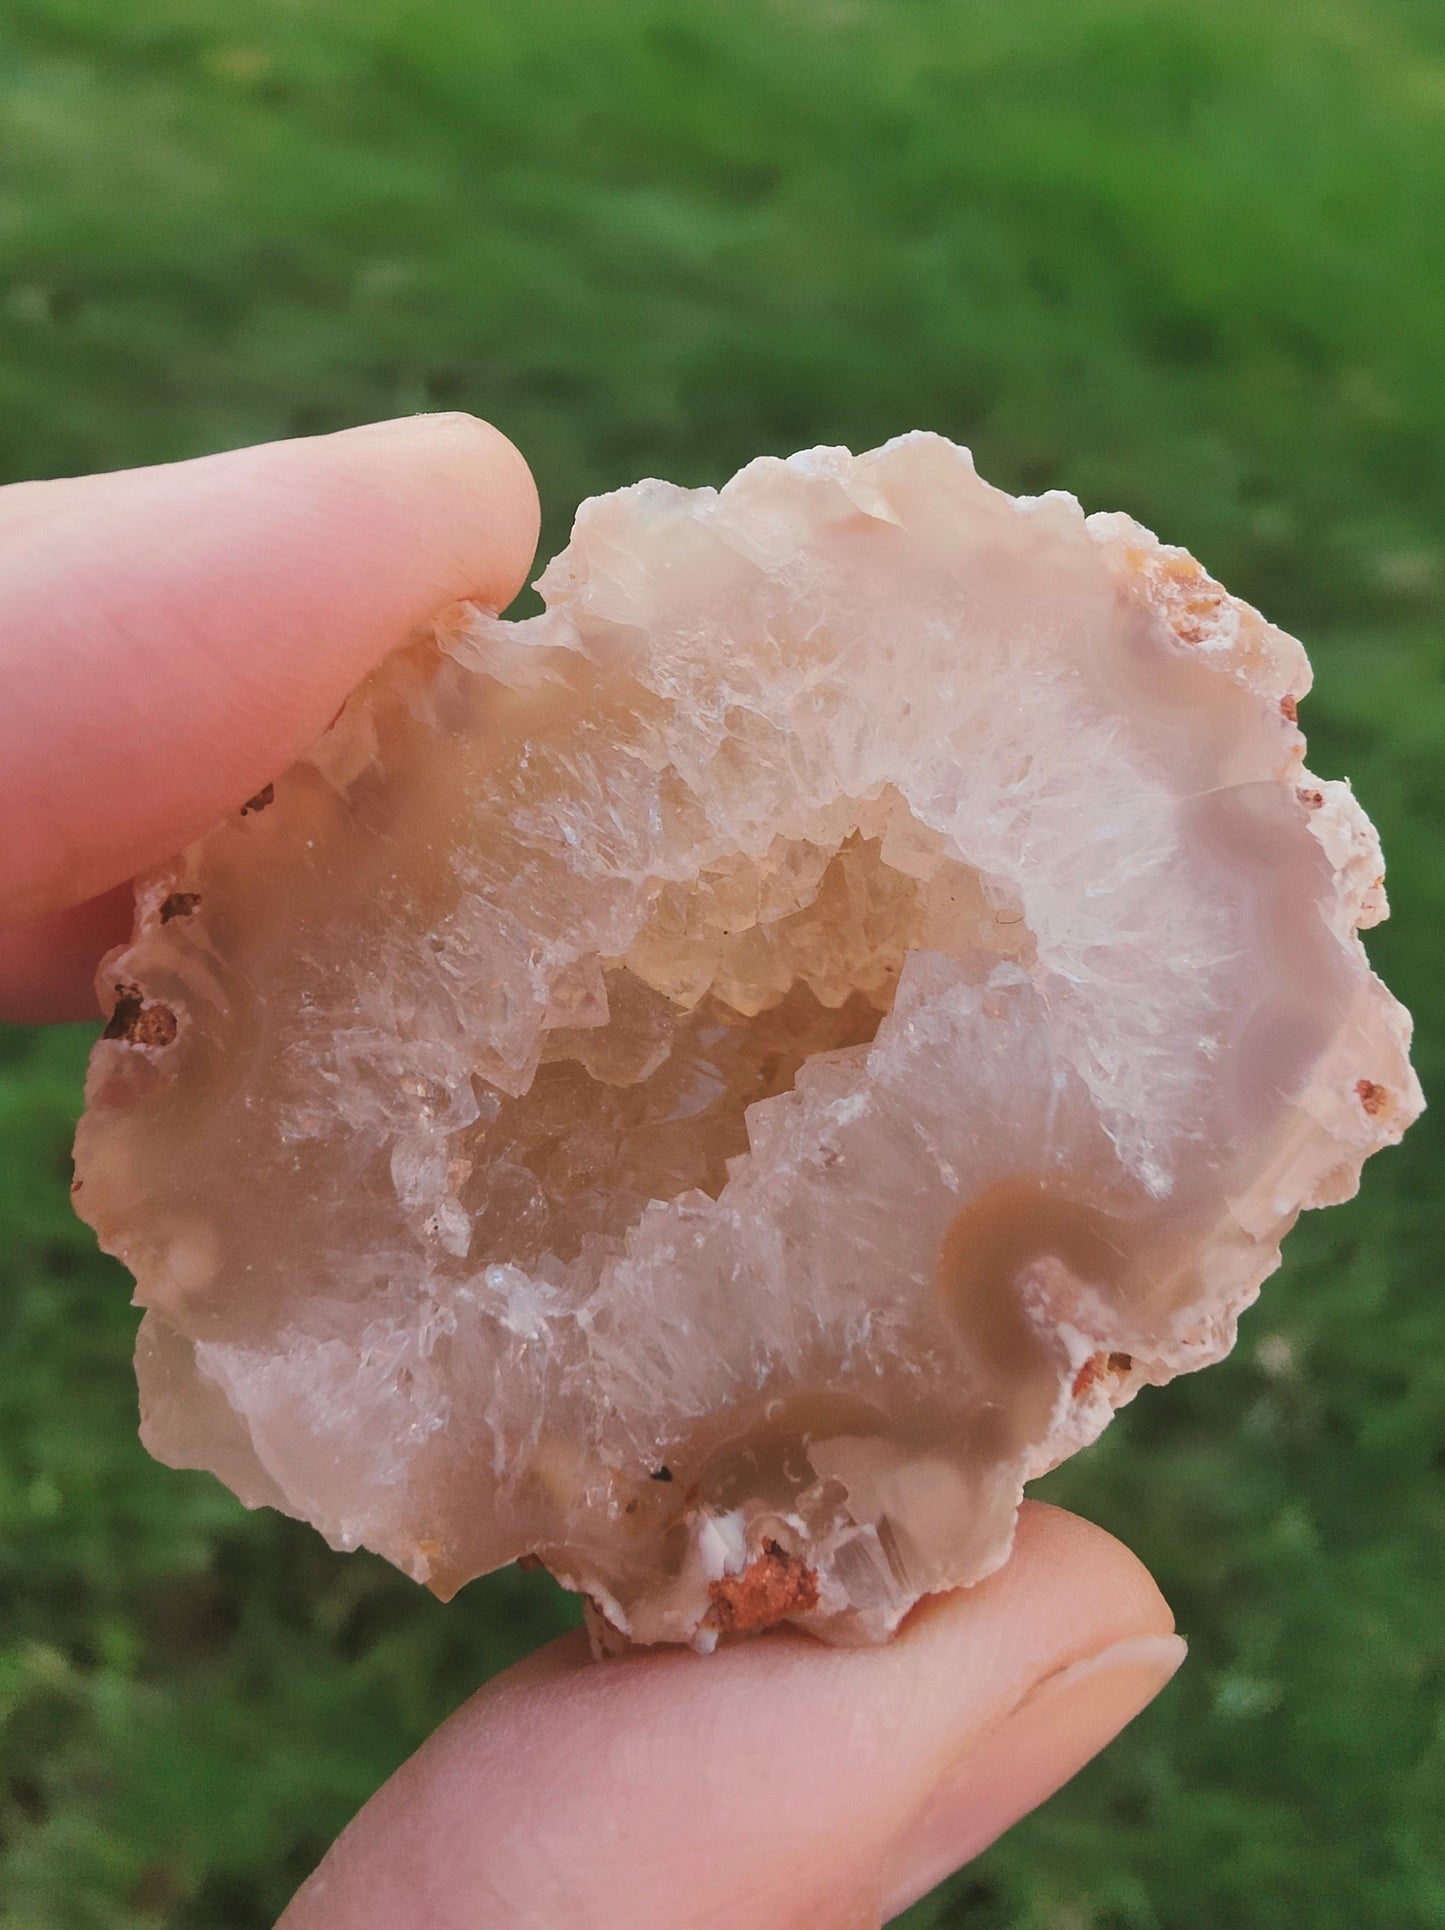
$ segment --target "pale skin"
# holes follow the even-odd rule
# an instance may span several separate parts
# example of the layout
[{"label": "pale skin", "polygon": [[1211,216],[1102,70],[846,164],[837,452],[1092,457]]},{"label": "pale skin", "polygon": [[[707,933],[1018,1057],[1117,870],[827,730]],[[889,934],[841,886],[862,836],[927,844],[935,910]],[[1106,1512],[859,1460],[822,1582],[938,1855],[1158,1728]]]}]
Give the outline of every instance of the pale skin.
[{"label": "pale skin", "polygon": [[[291,1930],[873,1930],[981,1850],[1089,1761],[1165,1684],[1185,1655],[1166,1603],[1139,1561],[1109,1536],[1054,1508],[1027,1504],[1008,1565],[975,1588],[925,1603],[887,1648],[845,1652],[781,1631],[703,1657],[657,1651],[592,1665],[579,1637],[552,1644],[477,1692],[364,1806],[283,1915]],[[523,458],[503,436],[469,416],[431,416],[116,475],[14,485],[0,491],[0,1016],[35,1022],[95,1017],[95,965],[129,930],[129,879],[199,835],[285,769],[370,668],[441,607],[463,596],[503,608],[525,580],[538,534],[537,495]]]}]

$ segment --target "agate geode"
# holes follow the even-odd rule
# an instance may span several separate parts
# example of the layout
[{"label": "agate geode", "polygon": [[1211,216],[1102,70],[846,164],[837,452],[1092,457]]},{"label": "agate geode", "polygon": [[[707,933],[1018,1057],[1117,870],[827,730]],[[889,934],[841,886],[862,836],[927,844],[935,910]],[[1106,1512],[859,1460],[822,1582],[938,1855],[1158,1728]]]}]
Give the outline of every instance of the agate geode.
[{"label": "agate geode", "polygon": [[138,890],[137,932],[100,974],[110,1022],[95,1052],[78,1148],[79,1209],[138,1278],[143,1437],[165,1462],[211,1468],[243,1498],[311,1520],[336,1547],[369,1545],[442,1594],[512,1558],[533,1556],[590,1597],[599,1634],[694,1643],[788,1619],[841,1643],[882,1639],[923,1592],[978,1579],[1007,1556],[1022,1484],[1094,1437],[1137,1388],[1221,1357],[1298,1212],[1353,1193],[1362,1162],[1419,1111],[1405,1014],[1370,970],[1356,930],[1384,916],[1379,844],[1347,786],[1307,775],[1295,709],[1310,680],[1303,649],[1130,519],[993,490],[947,440],[913,434],[859,458],[833,448],[752,463],[720,492],[647,482],[582,506],[570,546],[540,579],[547,614],[512,624],[463,606],[377,671],[306,758]]}]

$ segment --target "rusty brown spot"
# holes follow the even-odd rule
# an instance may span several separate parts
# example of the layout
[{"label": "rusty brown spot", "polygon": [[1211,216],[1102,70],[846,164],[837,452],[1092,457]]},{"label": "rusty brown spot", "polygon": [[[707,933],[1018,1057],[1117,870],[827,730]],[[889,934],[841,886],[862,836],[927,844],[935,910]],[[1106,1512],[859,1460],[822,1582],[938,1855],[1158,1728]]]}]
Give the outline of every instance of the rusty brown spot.
[{"label": "rusty brown spot", "polygon": [[69,1190],[72,1197],[81,1190],[83,1183],[82,1179],[76,1178],[70,1182]]},{"label": "rusty brown spot", "polygon": [[1100,1356],[1090,1356],[1077,1371],[1072,1388],[1072,1394],[1075,1399],[1082,1397],[1090,1388],[1098,1377],[1100,1371],[1099,1364]]},{"label": "rusty brown spot", "polygon": [[1182,644],[1199,647],[1217,631],[1222,612],[1229,600],[1225,591],[1192,557],[1135,550],[1128,554],[1133,567],[1140,571],[1153,595],[1152,600]]},{"label": "rusty brown spot", "polygon": [[240,807],[240,815],[244,816],[264,809],[274,801],[274,783],[268,783]]},{"label": "rusty brown spot", "polygon": [[1215,612],[1215,606],[1192,601],[1181,606],[1171,618],[1171,624],[1180,641],[1190,646],[1198,646],[1207,639]]},{"label": "rusty brown spot", "polygon": [[1356,1084],[1355,1090],[1365,1112],[1372,1117],[1379,1116],[1387,1107],[1390,1095],[1386,1087],[1368,1079],[1360,1079]]},{"label": "rusty brown spot", "polygon": [[178,917],[187,917],[193,914],[201,902],[200,893],[192,891],[172,892],[163,902],[160,909],[160,919],[163,925]]},{"label": "rusty brown spot", "polygon": [[816,1608],[819,1594],[816,1571],[774,1540],[767,1540],[759,1554],[737,1575],[725,1576],[709,1584],[710,1607],[707,1619],[711,1626],[724,1633],[751,1633],[769,1627],[789,1616]]},{"label": "rusty brown spot", "polygon": [[163,1047],[172,1043],[177,1035],[177,1022],[173,1011],[162,1003],[144,1005],[126,1035],[130,1042],[144,1046]]},{"label": "rusty brown spot", "polygon": [[1324,803],[1324,796],[1322,791],[1305,787],[1298,787],[1297,792],[1298,799],[1308,810],[1316,810],[1322,807]]},{"label": "rusty brown spot", "polygon": [[105,1039],[118,1040],[143,1047],[165,1047],[174,1041],[178,1028],[174,1011],[160,1002],[148,1003],[137,985],[117,984],[115,1006],[102,1035]]},{"label": "rusty brown spot", "polygon": [[530,1571],[542,1569],[544,1565],[540,1556],[535,1553],[525,1553],[517,1558],[515,1566],[521,1571]]},{"label": "rusty brown spot", "polygon": [[1290,694],[1286,694],[1280,700],[1280,711],[1290,724],[1298,724],[1298,706],[1296,698]]},{"label": "rusty brown spot", "polygon": [[1133,1367],[1133,1357],[1125,1352],[1101,1352],[1089,1357],[1079,1369],[1074,1379],[1072,1391],[1074,1399],[1080,1398],[1098,1381],[1107,1377],[1121,1378],[1131,1372]]}]

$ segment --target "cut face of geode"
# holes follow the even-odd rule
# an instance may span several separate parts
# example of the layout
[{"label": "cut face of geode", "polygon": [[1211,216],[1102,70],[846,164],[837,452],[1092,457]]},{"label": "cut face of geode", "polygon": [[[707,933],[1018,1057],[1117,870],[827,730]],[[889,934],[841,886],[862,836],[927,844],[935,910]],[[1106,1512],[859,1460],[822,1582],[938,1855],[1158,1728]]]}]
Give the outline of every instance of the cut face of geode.
[{"label": "cut face of geode", "polygon": [[1014,500],[979,481],[964,450],[918,434],[857,458],[837,449],[753,463],[720,492],[647,483],[583,505],[570,547],[541,578],[548,613],[514,625],[462,608],[372,677],[306,759],[138,891],[137,933],[100,975],[112,1020],[96,1050],[78,1146],[79,1208],[138,1278],[143,1436],[164,1461],[212,1468],[244,1498],[312,1520],[336,1546],[369,1545],[442,1593],[516,1556],[536,1554],[624,1638],[694,1642],[789,1619],[840,1642],[882,1639],[923,1592],[980,1578],[1006,1557],[1022,1484],[1095,1436],[1123,1399],[1223,1354],[1298,1211],[1350,1195],[1362,1162],[1420,1110],[1405,1014],[1370,971],[1355,930],[1384,916],[1379,845],[1346,785],[1308,777],[1294,708],[1310,677],[1302,649],[1125,516],[1085,516],[1068,496]]}]

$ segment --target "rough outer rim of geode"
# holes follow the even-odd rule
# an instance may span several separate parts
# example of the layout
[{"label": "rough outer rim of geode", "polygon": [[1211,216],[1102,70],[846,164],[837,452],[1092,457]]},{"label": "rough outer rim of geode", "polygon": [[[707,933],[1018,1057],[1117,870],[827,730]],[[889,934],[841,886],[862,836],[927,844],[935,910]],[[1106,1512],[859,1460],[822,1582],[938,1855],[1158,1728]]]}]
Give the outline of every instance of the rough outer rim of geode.
[{"label": "rough outer rim of geode", "polygon": [[[1310,681],[1303,648],[1130,518],[992,490],[942,437],[910,435],[858,458],[831,448],[749,465],[719,493],[649,482],[582,505],[571,545],[540,579],[548,614],[516,625],[461,607],[367,682],[308,756],[137,890],[137,928],[97,980],[110,1019],[94,1054],[77,1148],[78,1210],[137,1275],[144,1437],[162,1460],[214,1468],[243,1497],[312,1519],[336,1546],[371,1545],[444,1594],[502,1560],[534,1557],[587,1596],[595,1641],[715,1641],[788,1620],[837,1642],[884,1639],[922,1592],[978,1579],[1006,1558],[1023,1483],[1089,1442],[1139,1387],[1220,1357],[1299,1210],[1349,1196],[1368,1153],[1397,1139],[1423,1103],[1406,1055],[1409,1019],[1370,972],[1357,933],[1386,915],[1378,840],[1347,786],[1308,774],[1296,708]],[[576,1235],[576,1201],[612,1158],[644,1188],[632,1219]],[[675,1090],[721,1065],[728,1070],[694,1133]],[[623,1122],[599,1155],[583,1100]]]}]

